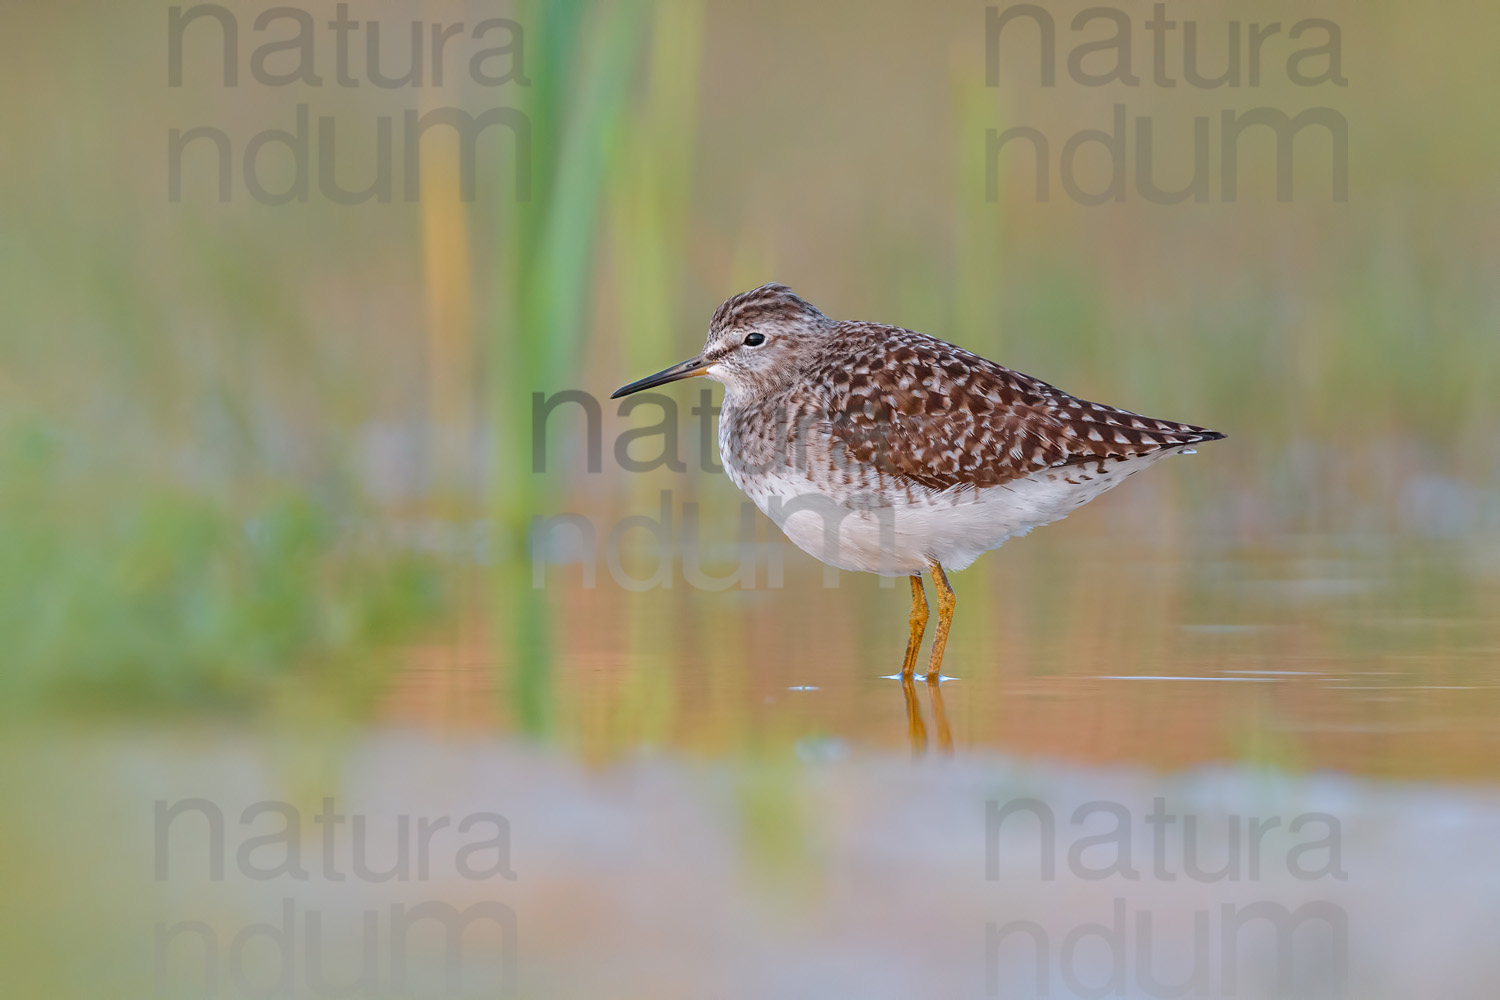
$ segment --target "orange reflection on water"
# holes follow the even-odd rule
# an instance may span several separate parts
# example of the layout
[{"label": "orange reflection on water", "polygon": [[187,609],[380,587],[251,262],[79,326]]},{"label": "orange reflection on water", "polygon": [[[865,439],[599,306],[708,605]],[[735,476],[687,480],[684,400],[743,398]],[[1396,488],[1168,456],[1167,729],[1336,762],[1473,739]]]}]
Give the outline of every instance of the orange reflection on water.
[{"label": "orange reflection on water", "polygon": [[866,576],[824,590],[817,567],[794,567],[783,590],[704,592],[686,588],[630,593],[601,582],[592,590],[560,578],[530,595],[519,614],[539,616],[539,644],[517,648],[512,603],[500,602],[411,653],[383,704],[384,717],[424,726],[483,731],[531,731],[604,761],[645,746],[718,756],[831,740],[843,745],[949,752],[982,749],[1090,763],[1137,763],[1167,770],[1220,761],[1398,777],[1491,778],[1500,755],[1500,685],[1491,671],[1500,624],[1484,610],[1500,606],[1493,581],[1467,581],[1469,600],[1435,617],[1430,596],[1372,563],[1360,589],[1315,587],[1289,576],[1287,565],[1243,559],[1228,566],[1063,546],[1026,549],[955,579],[960,599],[942,687],[883,679],[900,668],[906,594]]}]

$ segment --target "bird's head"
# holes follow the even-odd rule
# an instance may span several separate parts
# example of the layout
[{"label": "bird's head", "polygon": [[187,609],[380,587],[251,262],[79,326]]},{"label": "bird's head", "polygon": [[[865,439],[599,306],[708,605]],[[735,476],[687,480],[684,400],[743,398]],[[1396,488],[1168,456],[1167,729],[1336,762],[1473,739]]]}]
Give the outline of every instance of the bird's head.
[{"label": "bird's head", "polygon": [[750,395],[768,392],[795,382],[805,366],[815,355],[835,322],[791,291],[786,285],[771,283],[726,299],[713,314],[703,350],[695,357],[630,384],[612,394],[611,399],[700,374],[723,383],[730,395]]}]

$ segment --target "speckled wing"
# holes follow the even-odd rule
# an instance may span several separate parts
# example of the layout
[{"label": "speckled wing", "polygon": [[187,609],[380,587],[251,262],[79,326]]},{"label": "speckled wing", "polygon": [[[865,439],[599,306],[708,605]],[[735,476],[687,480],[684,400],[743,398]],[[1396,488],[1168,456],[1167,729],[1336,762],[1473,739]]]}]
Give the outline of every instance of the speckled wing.
[{"label": "speckled wing", "polygon": [[850,343],[862,345],[826,377],[830,436],[852,462],[893,478],[935,491],[996,486],[1048,469],[1106,459],[1125,459],[1224,436],[1205,428],[1152,418],[1075,398],[1049,384],[1011,370],[947,343],[910,330],[849,322]]}]

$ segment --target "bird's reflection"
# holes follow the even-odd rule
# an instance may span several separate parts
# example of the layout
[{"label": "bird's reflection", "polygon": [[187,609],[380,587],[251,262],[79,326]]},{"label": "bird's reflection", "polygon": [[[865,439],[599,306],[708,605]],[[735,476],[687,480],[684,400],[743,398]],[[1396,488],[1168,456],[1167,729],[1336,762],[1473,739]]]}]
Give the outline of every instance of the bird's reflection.
[{"label": "bird's reflection", "polygon": [[[913,677],[909,674],[900,677],[906,709],[909,735],[914,758],[924,756],[928,748],[928,738],[926,726],[921,711]],[[925,682],[932,711],[933,722],[936,733],[938,751],[945,755],[953,755],[953,740],[944,704],[939,680],[934,678]]]}]

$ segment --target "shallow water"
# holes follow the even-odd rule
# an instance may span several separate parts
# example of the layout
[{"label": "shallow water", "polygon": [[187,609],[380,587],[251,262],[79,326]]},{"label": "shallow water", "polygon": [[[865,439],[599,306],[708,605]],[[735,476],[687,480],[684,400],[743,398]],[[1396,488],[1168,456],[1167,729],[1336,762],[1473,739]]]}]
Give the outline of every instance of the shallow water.
[{"label": "shallow water", "polygon": [[[1500,966],[1484,942],[1500,913],[1500,792],[1496,783],[1500,582],[1474,554],[1300,538],[1245,554],[1112,544],[1074,536],[1018,545],[953,579],[961,600],[941,686],[892,680],[904,643],[906,588],[848,576],[826,589],[817,567],[792,561],[780,590],[711,592],[580,587],[575,567],[552,567],[545,587],[502,602],[476,583],[474,610],[406,653],[366,712],[292,686],[278,707],[257,718],[139,725],[95,721],[12,740],[6,769],[17,821],[7,826],[8,922],[22,948],[51,949],[83,933],[102,962],[37,975],[35,995],[84,995],[107,979],[117,995],[247,995],[279,984],[300,997],[359,982],[369,926],[368,979],[399,995],[448,996],[437,923],[396,930],[418,904],[483,905],[461,939],[461,996],[836,997],[1162,995],[1176,982],[1215,996],[1482,997]],[[395,954],[408,955],[402,994]],[[205,817],[222,812],[222,842]]]}]

